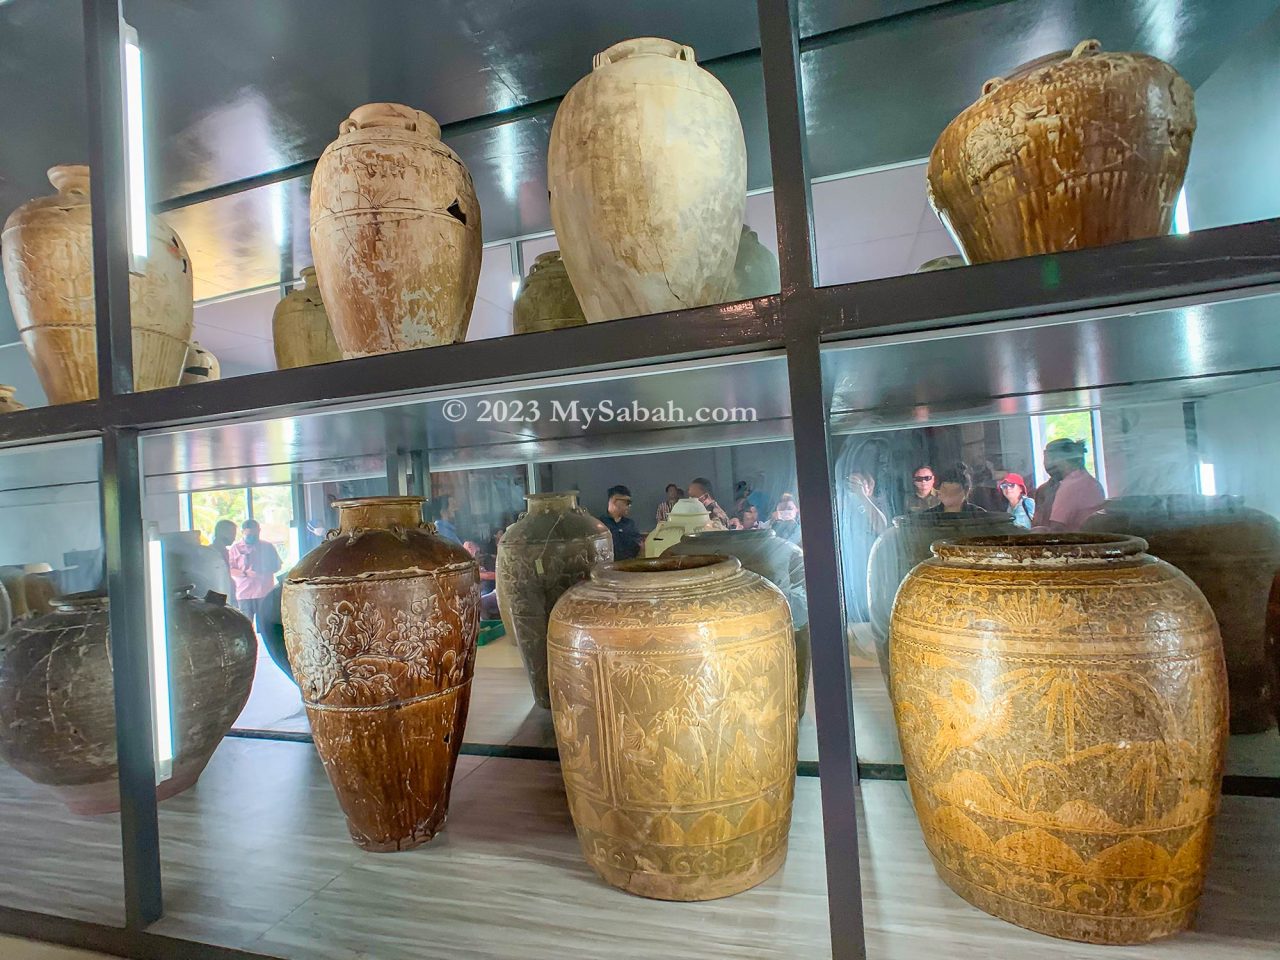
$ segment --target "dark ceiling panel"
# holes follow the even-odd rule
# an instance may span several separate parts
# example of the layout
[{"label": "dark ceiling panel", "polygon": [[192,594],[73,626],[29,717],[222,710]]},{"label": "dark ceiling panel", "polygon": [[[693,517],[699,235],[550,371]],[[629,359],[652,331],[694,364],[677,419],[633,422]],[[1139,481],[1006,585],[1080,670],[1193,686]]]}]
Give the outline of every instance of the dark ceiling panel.
[{"label": "dark ceiling panel", "polygon": [[126,14],[147,47],[149,114],[154,135],[166,143],[166,152],[153,151],[150,172],[153,196],[161,199],[249,176],[318,156],[351,108],[369,101],[394,100],[425,110],[443,124],[562,94],[591,68],[592,55],[616,41],[638,35],[670,36],[693,46],[701,58],[718,57],[758,45],[754,0],[691,3],[686,0],[556,0],[360,0],[218,0],[126,0]]}]

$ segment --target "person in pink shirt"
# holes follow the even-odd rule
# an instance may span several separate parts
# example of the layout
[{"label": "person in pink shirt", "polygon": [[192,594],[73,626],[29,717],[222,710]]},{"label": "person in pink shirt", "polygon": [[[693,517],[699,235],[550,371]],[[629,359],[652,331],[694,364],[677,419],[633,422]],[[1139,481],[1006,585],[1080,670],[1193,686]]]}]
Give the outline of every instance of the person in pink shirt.
[{"label": "person in pink shirt", "polygon": [[281,568],[282,564],[276,549],[271,543],[260,539],[260,524],[255,519],[247,519],[241,525],[242,539],[226,549],[231,575],[235,584],[237,604],[242,612],[253,622],[260,633],[263,628],[263,617],[266,612],[265,604],[275,585],[275,575]]},{"label": "person in pink shirt", "polygon": [[1044,466],[1051,479],[1045,508],[1037,509],[1038,529],[1053,531],[1078,531],[1082,529],[1084,520],[1098,510],[1106,499],[1101,484],[1085,468],[1086,445],[1084,440],[1060,439],[1049,443],[1044,449]]}]

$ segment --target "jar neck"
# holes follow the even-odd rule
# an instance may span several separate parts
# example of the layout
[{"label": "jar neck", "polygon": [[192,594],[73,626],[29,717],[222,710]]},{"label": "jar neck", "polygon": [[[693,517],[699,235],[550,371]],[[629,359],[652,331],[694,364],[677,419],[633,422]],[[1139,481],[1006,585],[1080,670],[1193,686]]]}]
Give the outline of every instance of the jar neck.
[{"label": "jar neck", "polygon": [[413,496],[397,497],[374,497],[334,501],[339,513],[339,529],[341,533],[351,533],[358,529],[384,529],[396,526],[404,528],[417,528],[421,523],[424,498]]},{"label": "jar neck", "polygon": [[578,492],[574,491],[567,492],[551,492],[525,495],[529,514],[560,512],[576,509],[578,505]]},{"label": "jar neck", "polygon": [[730,579],[741,572],[741,564],[736,558],[712,555],[688,554],[618,561],[595,565],[590,575],[592,581],[620,590],[647,593],[669,587],[709,586]]}]

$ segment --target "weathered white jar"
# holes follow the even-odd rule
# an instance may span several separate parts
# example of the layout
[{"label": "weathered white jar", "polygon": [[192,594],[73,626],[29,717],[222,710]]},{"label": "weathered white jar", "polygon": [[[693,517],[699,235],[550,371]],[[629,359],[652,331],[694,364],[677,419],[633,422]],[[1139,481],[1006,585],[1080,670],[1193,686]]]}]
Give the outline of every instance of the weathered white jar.
[{"label": "weathered white jar", "polygon": [[188,346],[187,354],[181,378],[180,385],[206,382],[221,379],[220,364],[215,355],[197,341],[191,341]]},{"label": "weathered white jar", "polygon": [[573,86],[560,106],[553,125],[548,161],[551,216],[568,273],[589,322],[674,310],[725,301],[733,295],[734,267],[742,228],[746,183],[746,149],[737,109],[722,83],[696,64],[693,48],[659,38],[638,38],[616,44],[595,56],[593,71]]}]

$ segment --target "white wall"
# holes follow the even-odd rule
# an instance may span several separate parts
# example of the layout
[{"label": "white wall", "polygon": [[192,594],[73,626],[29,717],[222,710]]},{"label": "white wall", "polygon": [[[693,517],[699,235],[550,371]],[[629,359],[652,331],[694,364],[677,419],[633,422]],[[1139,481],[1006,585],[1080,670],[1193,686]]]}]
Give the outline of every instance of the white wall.
[{"label": "white wall", "polygon": [[653,529],[657,505],[664,499],[666,485],[673,482],[684,488],[696,476],[703,476],[712,481],[714,496],[727,511],[732,508],[735,481],[748,478],[757,471],[764,473],[767,493],[775,497],[783,491],[796,492],[793,444],[781,442],[705,448],[667,453],[654,453],[552,464],[552,490],[581,490],[580,502],[596,516],[606,509],[606,490],[619,483],[630,487],[633,497],[632,517],[643,530]]},{"label": "white wall", "polygon": [[1280,410],[1280,383],[1272,383],[1264,386],[1222,394],[1197,403],[1197,427],[1201,459],[1214,465],[1217,493],[1242,496],[1249,506],[1280,516],[1280,429],[1276,423],[1276,411]]},{"label": "white wall", "polygon": [[1105,468],[1108,494],[1113,497],[1132,495],[1194,493],[1197,489],[1188,446],[1182,401],[1173,400],[1147,404],[1116,407],[1102,406],[1100,412]]}]

